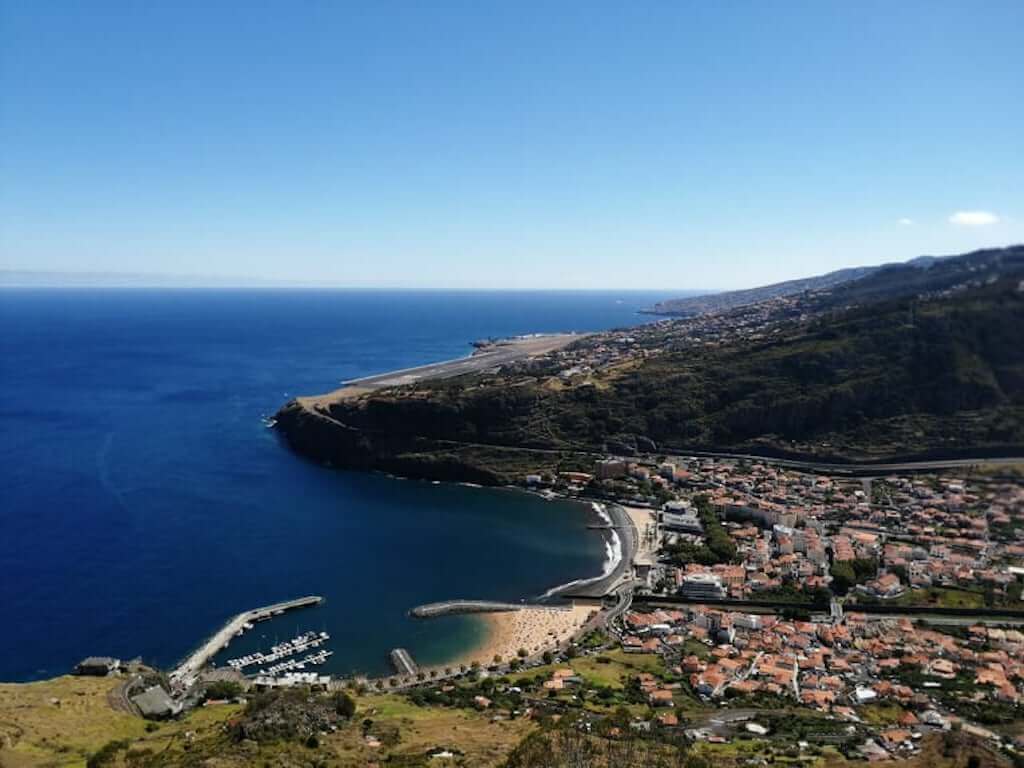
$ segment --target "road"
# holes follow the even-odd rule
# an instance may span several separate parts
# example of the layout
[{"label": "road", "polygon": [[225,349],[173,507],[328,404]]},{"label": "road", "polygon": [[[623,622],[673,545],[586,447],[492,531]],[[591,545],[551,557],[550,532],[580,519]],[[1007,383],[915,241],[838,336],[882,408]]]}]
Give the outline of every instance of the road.
[{"label": "road", "polygon": [[133,673],[130,677],[121,682],[107,693],[107,699],[112,709],[126,713],[134,716],[141,716],[139,711],[130,700],[128,693],[131,688],[137,684],[143,679],[141,675]]},{"label": "road", "polygon": [[967,468],[980,465],[993,466],[1009,466],[1024,464],[1024,456],[987,458],[983,457],[974,457],[954,459],[895,462],[884,463],[864,462],[849,462],[843,463],[810,461],[769,457],[751,454],[691,450],[672,448],[665,446],[662,450],[675,456],[689,456],[741,460],[764,463],[825,474],[844,474],[856,476],[875,476],[893,473],[922,472],[950,469]]},{"label": "road", "polygon": [[608,575],[586,583],[569,586],[553,594],[559,597],[601,598],[613,592],[631,572],[638,545],[639,535],[631,519],[625,509],[615,504],[606,504],[606,509],[621,542],[622,556],[615,568]]}]

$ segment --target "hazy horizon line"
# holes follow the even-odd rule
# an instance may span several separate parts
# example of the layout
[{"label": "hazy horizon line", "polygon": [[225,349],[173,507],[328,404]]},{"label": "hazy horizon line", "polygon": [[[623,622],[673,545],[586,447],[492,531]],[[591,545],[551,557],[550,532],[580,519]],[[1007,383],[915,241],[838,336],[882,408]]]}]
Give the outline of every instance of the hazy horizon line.
[{"label": "hazy horizon line", "polygon": [[462,292],[590,292],[641,293],[682,293],[691,294],[716,293],[731,289],[713,288],[680,288],[640,287],[636,288],[598,287],[516,287],[512,288],[490,287],[426,286],[395,284],[350,284],[338,281],[291,280],[257,277],[148,273],[26,270],[12,269],[0,269],[0,288],[126,288],[150,289],[169,288],[192,289],[311,289],[363,291]]},{"label": "hazy horizon line", "polygon": [[592,292],[653,293],[699,295],[755,289],[786,282],[809,279],[848,269],[874,268],[906,263],[927,258],[946,258],[984,250],[1018,247],[1014,242],[1006,245],[985,247],[952,254],[924,254],[898,261],[885,261],[874,264],[861,264],[794,277],[781,276],[769,282],[735,287],[666,288],[660,287],[567,287],[533,286],[529,287],[425,286],[410,284],[353,284],[332,280],[289,279],[258,276],[244,276],[103,271],[46,270],[10,268],[0,268],[0,288],[234,288],[241,289],[250,288],[327,289],[361,291],[411,291],[434,292],[444,291],[463,292]]}]

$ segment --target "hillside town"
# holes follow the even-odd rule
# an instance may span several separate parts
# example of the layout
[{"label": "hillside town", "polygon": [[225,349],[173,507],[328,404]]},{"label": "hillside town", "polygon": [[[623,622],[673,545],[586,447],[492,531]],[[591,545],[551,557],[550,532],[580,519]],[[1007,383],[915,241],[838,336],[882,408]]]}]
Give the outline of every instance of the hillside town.
[{"label": "hillside town", "polygon": [[926,734],[956,730],[1012,751],[1024,749],[1024,736],[1010,725],[1020,720],[1024,681],[1024,490],[1015,479],[993,471],[983,474],[893,474],[874,477],[831,476],[754,460],[701,457],[610,457],[596,461],[591,471],[527,477],[527,485],[627,508],[643,527],[637,538],[654,544],[654,552],[635,557],[629,585],[633,607],[608,625],[610,643],[628,655],[655,654],[663,661],[663,675],[639,674],[635,681],[659,722],[683,729],[691,739],[721,742],[730,730],[689,723],[685,712],[696,702],[728,711],[748,711],[746,737],[759,730],[755,713],[796,706],[851,725],[859,755],[876,760],[914,755]]}]

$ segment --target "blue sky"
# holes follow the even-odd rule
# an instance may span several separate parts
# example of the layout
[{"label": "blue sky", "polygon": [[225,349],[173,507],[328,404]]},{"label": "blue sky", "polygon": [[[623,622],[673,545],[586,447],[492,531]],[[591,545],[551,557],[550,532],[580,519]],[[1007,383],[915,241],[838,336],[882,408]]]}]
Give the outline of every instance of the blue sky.
[{"label": "blue sky", "polygon": [[6,0],[0,6],[0,268],[234,276],[371,286],[491,288],[727,288],[748,286],[840,268],[1024,241],[1024,2],[721,2],[581,3],[101,2]]}]

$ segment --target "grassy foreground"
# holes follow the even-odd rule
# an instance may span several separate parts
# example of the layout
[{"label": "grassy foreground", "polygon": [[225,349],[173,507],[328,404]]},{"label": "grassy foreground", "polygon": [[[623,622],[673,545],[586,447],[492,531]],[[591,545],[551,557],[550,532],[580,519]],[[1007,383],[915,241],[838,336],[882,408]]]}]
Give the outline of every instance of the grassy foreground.
[{"label": "grassy foreground", "polygon": [[[524,720],[491,722],[490,715],[463,710],[417,707],[396,695],[371,695],[356,697],[357,713],[347,725],[323,737],[315,747],[292,741],[260,743],[231,740],[227,726],[241,714],[241,705],[214,705],[200,708],[183,719],[157,725],[113,709],[107,695],[118,685],[115,679],[65,677],[30,684],[0,684],[0,768],[20,768],[32,766],[190,766],[194,765],[237,766],[266,765],[325,766],[365,765],[376,762],[404,765],[424,763],[428,751],[438,748],[458,750],[459,765],[482,766],[497,764],[535,726]],[[432,759],[430,765],[446,766],[444,759]]]},{"label": "grassy foreground", "polygon": [[[525,719],[506,720],[465,708],[416,705],[399,695],[357,695],[355,716],[313,743],[291,740],[260,742],[232,738],[232,726],[244,717],[242,705],[216,704],[198,709],[180,721],[155,725],[114,709],[109,696],[117,680],[64,677],[31,684],[0,684],[0,768],[31,766],[122,766],[203,766],[207,768],[238,766],[439,766],[509,766],[521,768],[570,768],[570,755],[558,746],[567,739],[594,741],[593,759],[580,765],[600,767],[654,765],[696,768],[739,766],[768,759],[770,763],[828,768],[867,763],[848,760],[831,747],[801,753],[790,740],[740,740],[725,744],[695,744],[682,761],[668,747],[653,741],[627,760],[632,742],[605,741],[598,737],[572,737]],[[933,735],[927,738],[920,754],[900,764],[908,768],[977,768],[1008,765],[1008,761],[977,741]],[[648,659],[614,658],[599,671],[580,662],[575,672],[610,685],[622,685],[623,677],[647,666]],[[878,718],[888,721],[890,713],[879,707]],[[806,714],[814,723],[826,724],[818,715]],[[441,749],[450,751],[450,757],[431,756]]]}]

